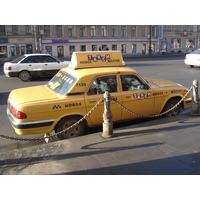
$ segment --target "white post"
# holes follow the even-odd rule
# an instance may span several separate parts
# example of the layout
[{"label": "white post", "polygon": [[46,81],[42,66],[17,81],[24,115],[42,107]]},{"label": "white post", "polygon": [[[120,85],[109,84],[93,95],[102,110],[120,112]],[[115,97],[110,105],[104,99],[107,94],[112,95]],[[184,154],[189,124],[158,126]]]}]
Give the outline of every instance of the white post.
[{"label": "white post", "polygon": [[191,115],[198,116],[196,115],[200,115],[199,102],[198,87],[198,82],[199,81],[195,80],[193,82],[193,93],[192,97],[191,110]]},{"label": "white post", "polygon": [[102,137],[107,138],[112,137],[113,135],[113,130],[112,115],[110,108],[110,94],[107,90],[104,94],[104,106],[103,121],[104,119],[103,126],[103,132]]}]

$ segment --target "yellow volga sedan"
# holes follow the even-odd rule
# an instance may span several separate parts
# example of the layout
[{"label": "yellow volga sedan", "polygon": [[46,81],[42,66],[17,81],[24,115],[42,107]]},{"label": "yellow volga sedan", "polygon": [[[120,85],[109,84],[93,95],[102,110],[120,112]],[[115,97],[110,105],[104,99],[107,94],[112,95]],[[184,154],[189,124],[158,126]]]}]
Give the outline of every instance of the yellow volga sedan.
[{"label": "yellow volga sedan", "polygon": [[[11,91],[8,100],[7,114],[14,129],[17,134],[22,135],[48,133],[55,131],[56,133],[70,126],[78,121],[90,111],[99,101],[103,96],[106,91],[110,91],[111,96],[126,108],[141,115],[155,115],[168,110],[178,103],[184,96],[184,100],[176,108],[165,114],[165,116],[171,116],[179,114],[180,108],[185,109],[190,107],[191,98],[189,94],[185,95],[188,91],[188,89],[177,83],[169,81],[147,78],[145,79],[138,75],[135,70],[126,66],[119,51],[104,51],[96,52],[74,52],[70,63],[69,67],[61,69],[46,85],[37,86],[18,89]],[[92,127],[102,124],[103,120],[102,116],[104,108],[103,102],[88,116],[75,127],[64,133],[57,135],[60,139],[78,136],[83,134],[86,126]],[[133,119],[138,117],[125,109],[114,101],[111,101],[111,111],[113,116],[112,121],[116,122]]]}]

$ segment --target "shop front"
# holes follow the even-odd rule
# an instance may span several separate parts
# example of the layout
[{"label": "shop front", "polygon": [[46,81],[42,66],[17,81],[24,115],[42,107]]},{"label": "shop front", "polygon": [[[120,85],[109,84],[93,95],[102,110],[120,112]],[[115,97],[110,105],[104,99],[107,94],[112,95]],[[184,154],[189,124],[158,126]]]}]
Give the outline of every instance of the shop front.
[{"label": "shop front", "polygon": [[7,58],[8,54],[8,39],[6,38],[0,38],[0,58]]}]

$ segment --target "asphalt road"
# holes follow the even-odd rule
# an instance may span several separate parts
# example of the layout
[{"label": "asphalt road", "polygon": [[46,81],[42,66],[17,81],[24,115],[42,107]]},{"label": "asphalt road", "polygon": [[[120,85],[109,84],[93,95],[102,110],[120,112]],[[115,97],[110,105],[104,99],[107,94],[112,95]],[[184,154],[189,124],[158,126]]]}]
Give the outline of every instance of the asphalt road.
[{"label": "asphalt road", "polygon": [[[132,67],[143,77],[148,77],[160,79],[164,79],[174,81],[179,83],[189,88],[194,80],[195,79],[199,80],[200,68],[191,68],[185,65],[183,61],[183,57],[161,57],[157,58],[153,57],[154,58],[133,58],[125,59],[127,66]],[[3,67],[4,66],[0,65],[0,123],[1,121],[0,130],[0,134],[6,135],[19,138],[37,138],[43,135],[19,136],[15,133],[8,120],[6,113],[7,99],[9,94],[11,90],[18,88],[26,87],[44,84],[48,82],[49,78],[42,78],[33,80],[29,82],[23,82],[16,78],[9,78],[4,75],[3,71]],[[44,141],[36,142],[10,140],[0,137],[0,152],[13,149],[36,145],[44,143]],[[99,130],[95,128],[91,131]]]}]

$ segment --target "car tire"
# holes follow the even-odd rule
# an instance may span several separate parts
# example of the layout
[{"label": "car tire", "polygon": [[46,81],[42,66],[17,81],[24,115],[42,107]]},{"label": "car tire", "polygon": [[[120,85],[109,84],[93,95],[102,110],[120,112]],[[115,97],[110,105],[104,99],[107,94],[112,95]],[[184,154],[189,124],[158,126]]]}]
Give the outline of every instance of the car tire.
[{"label": "car tire", "polygon": [[[166,104],[163,109],[162,113],[167,111],[173,107],[178,103],[178,100],[174,99],[170,99]],[[180,105],[179,105],[171,111],[163,115],[163,117],[169,117],[177,115],[180,113]]]},{"label": "car tire", "polygon": [[[56,136],[61,140],[71,138],[83,135],[85,129],[85,125],[84,122],[80,122],[78,125],[65,133],[59,134]],[[55,129],[56,134],[57,133],[71,126],[76,123],[76,122],[80,120],[80,118],[76,116],[68,116],[70,117],[66,117],[60,120],[60,121],[57,125]]]},{"label": "car tire", "polygon": [[19,79],[22,81],[26,82],[30,80],[31,76],[29,72],[27,71],[21,71],[19,74]]},{"label": "car tire", "polygon": [[190,65],[191,68],[195,67],[193,66],[195,65]]}]

